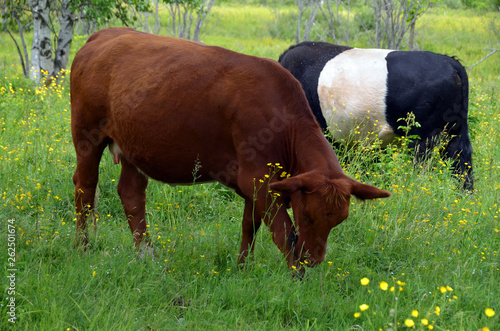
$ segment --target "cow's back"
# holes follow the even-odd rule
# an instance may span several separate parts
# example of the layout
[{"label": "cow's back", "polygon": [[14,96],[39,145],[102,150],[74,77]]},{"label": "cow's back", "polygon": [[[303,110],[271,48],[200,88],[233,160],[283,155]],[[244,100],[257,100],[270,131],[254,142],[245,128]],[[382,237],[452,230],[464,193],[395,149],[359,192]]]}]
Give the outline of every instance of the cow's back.
[{"label": "cow's back", "polygon": [[335,45],[323,42],[303,42],[292,46],[279,57],[279,61],[282,66],[292,73],[293,76],[299,80],[305,92],[308,101],[315,116],[323,130],[327,130],[327,124],[321,109],[317,90],[319,77],[327,62],[341,53],[353,47]]}]

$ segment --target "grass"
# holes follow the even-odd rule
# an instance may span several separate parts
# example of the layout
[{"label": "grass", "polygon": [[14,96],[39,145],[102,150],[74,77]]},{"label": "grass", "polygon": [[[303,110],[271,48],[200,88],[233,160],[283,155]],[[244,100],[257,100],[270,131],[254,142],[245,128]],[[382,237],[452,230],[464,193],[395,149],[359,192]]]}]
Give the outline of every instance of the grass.
[{"label": "grass", "polygon": [[[497,330],[500,326],[500,267],[499,263],[500,233],[500,181],[498,168],[500,159],[499,62],[494,56],[471,71],[470,126],[474,155],[476,193],[468,194],[457,190],[448,165],[436,155],[417,165],[403,147],[392,147],[382,152],[363,144],[355,150],[339,150],[339,157],[345,172],[352,177],[391,191],[392,198],[365,203],[353,200],[349,219],[331,231],[325,263],[314,269],[308,269],[304,281],[293,280],[281,254],[274,245],[265,227],[258,234],[255,256],[244,269],[237,268],[236,262],[241,236],[242,200],[219,184],[171,187],[151,181],[147,193],[147,214],[150,233],[156,248],[154,257],[139,259],[116,191],[119,171],[108,152],[102,159],[99,186],[98,226],[91,234],[92,249],[84,254],[73,249],[75,226],[72,176],[76,165],[69,127],[70,120],[69,87],[67,83],[41,88],[22,78],[14,49],[7,36],[2,35],[0,58],[0,242],[8,242],[8,219],[16,225],[16,325],[8,322],[8,252],[5,243],[0,258],[4,273],[0,281],[0,324],[2,328],[75,330],[90,329],[142,330],[187,329],[277,329],[390,330],[413,328],[417,330]],[[274,19],[265,7],[222,7],[214,10],[214,18],[221,30],[213,28],[203,41],[250,54],[275,58],[292,43],[292,39],[273,37],[270,31]],[[479,62],[490,37],[481,18],[468,12],[447,10],[446,17],[437,9],[431,12],[418,42],[426,49],[459,56],[468,64]],[[464,31],[446,30],[449,20],[463,22]],[[240,14],[246,22],[230,20]],[[381,162],[370,162],[376,156]]]}]

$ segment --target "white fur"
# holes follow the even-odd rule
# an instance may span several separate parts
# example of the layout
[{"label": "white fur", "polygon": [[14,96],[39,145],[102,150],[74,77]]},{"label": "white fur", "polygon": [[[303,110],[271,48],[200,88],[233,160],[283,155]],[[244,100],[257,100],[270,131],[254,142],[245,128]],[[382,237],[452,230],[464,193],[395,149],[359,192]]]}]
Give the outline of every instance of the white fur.
[{"label": "white fur", "polygon": [[319,77],[318,90],[320,105],[327,124],[332,131],[334,139],[347,139],[352,130],[354,134],[353,139],[358,140],[363,139],[372,133],[376,134],[386,145],[394,139],[395,135],[391,127],[387,124],[385,114],[386,108],[385,99],[387,91],[387,67],[385,58],[391,50],[371,49],[359,49],[355,48],[343,52],[327,62]]}]

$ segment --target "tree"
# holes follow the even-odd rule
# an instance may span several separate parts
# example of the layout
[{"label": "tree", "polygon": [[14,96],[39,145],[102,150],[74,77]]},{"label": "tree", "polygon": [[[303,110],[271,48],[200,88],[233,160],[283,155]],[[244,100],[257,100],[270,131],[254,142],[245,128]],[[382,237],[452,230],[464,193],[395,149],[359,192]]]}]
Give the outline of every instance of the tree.
[{"label": "tree", "polygon": [[212,7],[216,0],[162,0],[167,4],[170,15],[168,27],[168,34],[176,37],[188,39],[199,40],[200,35],[202,30],[203,24]]},{"label": "tree", "polygon": [[[27,77],[29,76],[29,58],[25,41],[24,36],[24,32],[28,24],[25,24],[25,18],[23,17],[24,7],[26,4],[21,1],[4,1],[1,7],[2,21],[2,29],[6,31],[9,35],[13,41],[17,49],[21,64],[24,76]],[[17,28],[19,32],[22,46],[22,51],[16,39],[13,35],[11,31],[11,27],[8,25],[11,25]]]},{"label": "tree", "polygon": [[[408,44],[408,48],[409,50],[413,50],[415,49],[414,40],[415,35],[416,23],[417,19],[425,12],[430,4],[430,0],[420,0],[422,1],[417,1],[416,6],[414,3],[410,10],[407,20],[407,22],[410,26],[409,39]],[[426,3],[427,4],[423,6],[419,6],[420,2],[424,2],[424,4]]]},{"label": "tree", "polygon": [[[330,36],[336,44],[342,44],[349,45],[350,35],[350,0],[345,1],[339,0],[326,0],[323,6],[320,7],[322,13],[328,25],[329,32]],[[345,8],[347,11],[347,17],[345,20],[342,16],[342,8]],[[341,36],[338,36],[336,32],[338,26],[341,32]]]},{"label": "tree", "polygon": [[371,4],[374,10],[376,22],[375,33],[375,41],[376,47],[393,49],[398,50],[403,46],[403,42],[409,30],[412,30],[411,37],[415,32],[415,25],[418,18],[423,14],[430,4],[430,0],[371,0]]},{"label": "tree", "polygon": [[[296,40],[297,43],[303,41],[308,41],[310,38],[310,34],[316,18],[318,10],[321,6],[322,0],[297,0],[298,7],[299,11],[297,23]],[[301,32],[302,18],[305,13],[307,8],[309,8],[309,16],[306,20],[304,28],[304,32],[302,36]]]},{"label": "tree", "polygon": [[[377,47],[382,48],[399,49],[404,46],[403,43],[409,36],[409,47],[413,48],[416,25],[417,19],[423,14],[430,4],[430,0],[367,0],[374,13],[367,14],[369,18],[375,17],[375,36],[372,40],[371,33],[367,35]],[[298,8],[298,18],[296,36],[296,41],[309,40],[309,35],[314,24],[319,9],[328,27],[328,35],[337,43],[349,45],[351,30],[351,20],[356,18],[361,28],[369,32],[368,24],[364,22],[360,15],[356,15],[351,12],[351,0],[297,0]],[[302,22],[307,12],[309,9],[309,17],[305,19],[305,23]],[[304,25],[304,33],[302,37],[301,33],[301,26]]]},{"label": "tree", "polygon": [[215,0],[205,0],[203,1],[202,2],[202,6],[198,8],[197,15],[197,19],[195,25],[195,30],[193,35],[193,39],[198,41],[202,30],[203,24],[212,7],[215,2]]},{"label": "tree", "polygon": [[30,78],[39,84],[41,78],[44,73],[51,76],[54,75],[53,68],[51,33],[50,24],[50,0],[29,0],[29,4],[33,15],[33,39],[31,53],[31,57]]},{"label": "tree", "polygon": [[159,26],[160,28],[159,21],[159,0],[154,0],[155,6],[155,24],[154,33],[157,34],[159,33]]},{"label": "tree", "polygon": [[[24,50],[24,55],[14,38],[12,38],[16,44],[23,68],[26,68],[29,63],[23,31],[27,28],[21,21],[21,13],[30,11],[32,19],[31,23],[33,31],[33,41],[31,51],[31,64],[30,69],[23,70],[24,75],[30,77],[39,84],[45,74],[48,81],[57,76],[61,70],[66,68],[74,31],[74,24],[76,20],[86,20],[101,25],[116,18],[126,25],[130,22],[129,9],[134,7],[138,11],[148,11],[149,0],[128,0],[124,1],[114,0],[102,0],[98,1],[82,0],[4,0],[5,2],[2,8],[3,18],[17,23]],[[8,24],[3,24],[6,30]]]},{"label": "tree", "polygon": [[65,69],[69,58],[69,51],[74,31],[74,15],[69,5],[69,0],[61,0],[60,25],[60,31],[57,40],[57,44],[54,61],[54,65],[52,73],[52,76],[60,72]]}]

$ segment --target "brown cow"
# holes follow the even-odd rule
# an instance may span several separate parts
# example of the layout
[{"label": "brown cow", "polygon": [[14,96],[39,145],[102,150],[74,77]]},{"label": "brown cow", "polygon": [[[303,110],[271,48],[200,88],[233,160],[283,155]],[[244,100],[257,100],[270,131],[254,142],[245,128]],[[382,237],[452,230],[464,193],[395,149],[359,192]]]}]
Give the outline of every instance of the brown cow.
[{"label": "brown cow", "polygon": [[[314,118],[299,82],[275,61],[239,54],[225,49],[173,38],[151,35],[124,28],[110,28],[95,33],[77,53],[71,71],[72,134],[77,156],[77,167],[74,176],[77,219],[77,243],[88,244],[85,222],[93,208],[100,158],[108,145],[116,163],[122,162],[118,191],[137,246],[147,235],[145,216],[145,192],[149,177],[167,183],[193,183],[193,168],[197,182],[218,181],[235,190],[245,201],[239,262],[243,262],[254,246],[254,237],[262,221],[270,228],[273,240],[286,257],[289,267],[297,267],[302,260],[313,266],[324,259],[328,235],[331,229],[347,218],[351,194],[361,199],[388,197],[390,193],[356,181],[343,174],[337,158]],[[268,177],[271,162],[281,173]],[[286,206],[292,204],[295,226],[286,210]],[[283,176],[281,167],[290,177]]]}]

